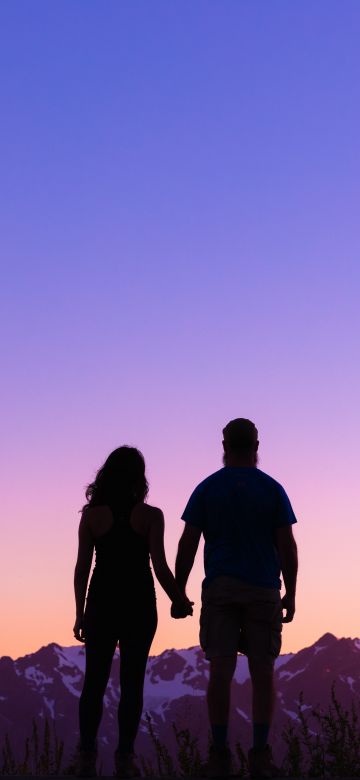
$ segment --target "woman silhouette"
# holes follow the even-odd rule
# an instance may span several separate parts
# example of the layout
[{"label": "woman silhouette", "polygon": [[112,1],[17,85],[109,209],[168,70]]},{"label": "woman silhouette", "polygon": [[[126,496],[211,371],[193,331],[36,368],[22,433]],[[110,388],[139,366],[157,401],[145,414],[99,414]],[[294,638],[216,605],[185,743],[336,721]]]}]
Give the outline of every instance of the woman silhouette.
[{"label": "woman silhouette", "polygon": [[[182,595],[167,564],[164,549],[164,520],[162,511],[145,503],[148,490],[143,456],[137,449],[123,445],[112,452],[86,491],[87,504],[83,508],[79,529],[79,546],[74,580],[76,607],[75,638],[86,643],[86,666],[84,684],[79,705],[80,739],[77,774],[83,777],[96,776],[96,737],[102,714],[103,698],[109,677],[114,652],[118,641],[120,649],[120,681],[121,693],[118,713],[119,741],[115,756],[116,773],[120,777],[132,777],[139,774],[134,758],[134,743],[142,713],[144,676],[149,651],[157,626],[157,615],[154,585],[150,564],[150,557],[156,577],[172,602],[177,616],[184,617],[192,613],[192,603]],[[84,612],[86,591],[95,547],[96,561],[91,579]]]}]

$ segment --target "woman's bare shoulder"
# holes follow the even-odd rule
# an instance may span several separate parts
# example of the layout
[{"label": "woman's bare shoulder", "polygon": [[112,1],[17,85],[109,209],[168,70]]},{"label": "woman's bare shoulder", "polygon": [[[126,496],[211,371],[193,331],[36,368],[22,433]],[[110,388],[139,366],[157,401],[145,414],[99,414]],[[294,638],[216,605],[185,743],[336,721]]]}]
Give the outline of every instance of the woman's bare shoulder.
[{"label": "woman's bare shoulder", "polygon": [[100,506],[85,507],[82,514],[81,522],[87,525],[92,532],[96,535],[100,532],[104,532],[108,528],[110,528],[113,522],[113,515],[109,505],[98,505]]},{"label": "woman's bare shoulder", "polygon": [[160,508],[148,504],[143,502],[140,502],[134,506],[131,516],[131,524],[135,529],[143,532],[147,532],[153,524],[163,522],[163,514]]},{"label": "woman's bare shoulder", "polygon": [[141,516],[148,519],[163,517],[162,509],[148,504],[144,502],[138,502],[134,507],[132,511],[132,517],[139,517]]}]

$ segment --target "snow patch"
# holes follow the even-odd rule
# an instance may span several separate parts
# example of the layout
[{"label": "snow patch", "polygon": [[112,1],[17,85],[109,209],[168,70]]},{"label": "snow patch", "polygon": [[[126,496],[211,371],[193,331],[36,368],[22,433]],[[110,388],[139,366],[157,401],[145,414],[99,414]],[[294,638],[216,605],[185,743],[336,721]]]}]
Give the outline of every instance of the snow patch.
[{"label": "snow patch", "polygon": [[250,720],[250,719],[246,713],[241,709],[237,707],[236,710],[241,717],[245,719],[245,720],[249,722]]},{"label": "snow patch", "polygon": [[59,660],[58,668],[62,668],[63,666],[70,667],[75,667],[83,673],[85,672],[85,651],[83,647],[69,646],[71,647],[57,647],[53,650],[57,656]]},{"label": "snow patch", "polygon": [[304,712],[309,709],[311,710],[312,709],[312,705],[303,704],[300,700],[296,700],[295,702],[298,706],[300,711],[303,712]]},{"label": "snow patch", "polygon": [[153,682],[149,682],[149,678],[145,680],[144,695],[144,709],[155,709],[170,701],[186,695],[197,697],[205,695],[205,688],[192,687],[191,683],[191,679],[184,679],[184,672],[177,672],[172,680],[163,680],[157,675],[155,681],[156,689]]},{"label": "snow patch", "polygon": [[298,715],[296,712],[283,708],[283,712],[287,715],[293,720],[298,720]]},{"label": "snow patch", "polygon": [[349,684],[351,691],[354,691],[354,684],[356,681],[353,677],[349,676],[345,679],[347,679],[347,683]]},{"label": "snow patch", "polygon": [[305,667],[293,672],[292,672],[285,670],[279,672],[279,679],[283,679],[287,682],[300,674],[304,672],[306,667]]},{"label": "snow patch", "polygon": [[66,675],[62,674],[61,677],[63,683],[70,693],[79,699],[81,693],[78,689],[74,687],[74,684],[82,682],[83,676],[82,674],[73,675]]},{"label": "snow patch", "polygon": [[55,719],[55,711],[54,707],[55,701],[54,699],[49,699],[46,697],[44,697],[44,701],[50,713],[52,719]]},{"label": "snow patch", "polygon": [[199,652],[199,647],[195,647],[181,650],[176,649],[176,653],[185,661],[187,666],[197,668],[197,656]]},{"label": "snow patch", "polygon": [[281,666],[285,665],[288,661],[292,659],[294,654],[292,653],[287,653],[289,654],[285,654],[278,656],[278,657],[275,661],[275,669],[279,669]]},{"label": "snow patch", "polygon": [[34,666],[29,666],[25,671],[25,678],[30,681],[34,683],[38,686],[41,686],[47,684],[52,684],[54,680],[53,681],[53,677],[47,677],[41,670]]}]

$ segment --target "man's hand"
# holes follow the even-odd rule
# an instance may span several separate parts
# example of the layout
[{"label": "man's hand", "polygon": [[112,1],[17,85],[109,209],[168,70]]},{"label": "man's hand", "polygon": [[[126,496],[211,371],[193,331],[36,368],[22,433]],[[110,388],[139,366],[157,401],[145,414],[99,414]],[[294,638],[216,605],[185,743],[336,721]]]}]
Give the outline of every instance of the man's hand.
[{"label": "man's hand", "polygon": [[193,606],[194,602],[190,601],[186,596],[180,601],[172,602],[171,609],[171,617],[175,619],[181,619],[193,614]]},{"label": "man's hand", "polygon": [[83,617],[77,617],[73,628],[74,638],[83,643],[85,642],[85,639],[83,625]]},{"label": "man's hand", "polygon": [[282,609],[287,613],[282,619],[282,623],[287,623],[292,622],[295,612],[295,595],[293,596],[285,594],[282,600]]}]

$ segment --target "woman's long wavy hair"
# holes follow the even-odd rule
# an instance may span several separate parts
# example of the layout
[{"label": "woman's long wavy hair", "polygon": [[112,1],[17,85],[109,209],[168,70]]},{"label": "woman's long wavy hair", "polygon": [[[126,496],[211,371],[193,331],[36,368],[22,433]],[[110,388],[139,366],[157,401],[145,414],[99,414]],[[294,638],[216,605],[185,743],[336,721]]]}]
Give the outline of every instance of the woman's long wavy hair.
[{"label": "woman's long wavy hair", "polygon": [[140,501],[144,501],[148,493],[148,484],[145,474],[145,462],[142,453],[136,448],[124,445],[111,452],[103,465],[98,471],[94,481],[87,486],[85,494],[87,502],[82,509],[106,504],[115,509],[130,509]]}]

